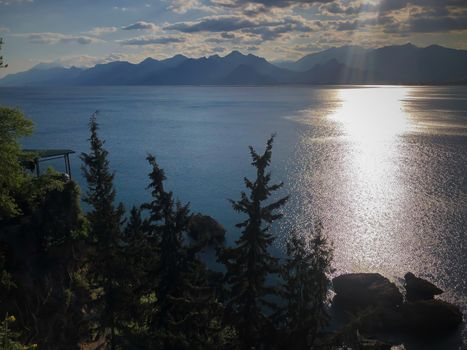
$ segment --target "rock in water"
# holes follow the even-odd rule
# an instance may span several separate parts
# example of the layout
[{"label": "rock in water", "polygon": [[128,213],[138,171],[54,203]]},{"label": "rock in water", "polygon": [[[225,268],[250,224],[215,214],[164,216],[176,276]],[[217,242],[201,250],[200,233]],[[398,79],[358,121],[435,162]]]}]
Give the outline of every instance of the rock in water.
[{"label": "rock in water", "polygon": [[198,213],[192,216],[189,222],[188,228],[190,237],[199,243],[213,244],[218,243],[222,243],[224,240],[226,231],[216,220],[209,216]]},{"label": "rock in water", "polygon": [[422,300],[424,301],[410,302],[403,305],[401,311],[404,320],[404,324],[408,331],[432,335],[454,330],[462,323],[462,314],[458,307],[449,303],[439,300]]},{"label": "rock in water", "polygon": [[412,302],[422,300],[431,300],[436,295],[442,294],[444,292],[436,286],[430,282],[421,278],[416,277],[413,273],[409,272],[404,276],[405,282],[406,296],[407,300]]},{"label": "rock in water", "polygon": [[356,273],[341,275],[333,279],[333,285],[336,293],[335,302],[343,308],[352,310],[372,306],[382,305],[392,307],[403,304],[403,297],[395,284],[390,282],[388,279],[377,273]]}]

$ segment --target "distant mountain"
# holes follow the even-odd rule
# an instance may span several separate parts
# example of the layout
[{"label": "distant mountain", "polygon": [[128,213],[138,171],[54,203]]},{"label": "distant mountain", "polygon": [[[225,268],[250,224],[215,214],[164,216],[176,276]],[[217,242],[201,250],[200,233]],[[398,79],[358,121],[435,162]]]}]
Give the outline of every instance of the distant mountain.
[{"label": "distant mountain", "polygon": [[366,49],[356,46],[346,46],[338,48],[333,48],[320,52],[308,55],[293,63],[286,63],[288,69],[301,72],[309,70],[319,64],[323,64],[330,60],[334,60],[348,67],[341,73],[347,76],[355,76],[356,72],[361,72],[356,76],[360,76],[359,83],[406,84],[416,84],[447,83],[461,81],[467,79],[467,51],[447,48],[435,45],[424,48],[419,48],[411,44],[397,46],[391,46],[375,49]]},{"label": "distant mountain", "polygon": [[368,57],[369,69],[378,73],[381,80],[391,83],[446,83],[456,81],[463,79],[467,79],[467,51],[451,49],[435,45],[424,48],[418,48],[410,44],[402,46],[386,47],[374,50]]},{"label": "distant mountain", "polygon": [[335,60],[350,67],[353,67],[353,62],[362,60],[369,50],[363,48],[358,46],[344,46],[342,47],[328,49],[320,52],[307,55],[295,62],[284,62],[278,65],[284,68],[299,72],[308,70],[319,64],[323,64],[331,60]]},{"label": "distant mountain", "polygon": [[443,84],[456,83],[461,84],[467,80],[467,51],[451,49],[435,45],[424,48],[419,48],[411,44],[392,46],[375,49],[367,49],[357,46],[345,46],[307,55],[295,62],[283,62],[278,65],[272,64],[265,59],[251,54],[247,55],[234,51],[223,57],[216,55],[198,58],[188,58],[180,54],[164,60],[148,58],[137,64],[121,61],[99,64],[91,68],[66,68],[41,64],[25,72],[8,75],[0,81],[1,86],[24,85],[255,85],[278,84]]},{"label": "distant mountain", "polygon": [[171,68],[180,64],[188,58],[180,54],[171,58],[163,60],[156,60],[152,58],[147,58],[138,64],[134,64],[124,61],[117,61],[104,64],[99,64],[94,67],[84,71],[74,82],[77,85],[131,85],[140,84],[149,76],[159,71]]},{"label": "distant mountain", "polygon": [[271,77],[265,74],[263,74],[258,70],[251,66],[243,64],[238,66],[219,82],[220,84],[231,85],[264,85],[277,84],[278,82]]},{"label": "distant mountain", "polygon": [[[250,76],[242,75],[246,78],[243,80],[237,77],[234,80],[232,76],[233,71],[244,72],[246,67],[249,67],[250,72],[254,75],[262,78],[256,84],[262,84],[266,81],[272,81],[281,82],[291,76],[291,72],[272,65],[264,59],[250,54],[244,55],[237,51],[234,51],[223,57],[216,55],[195,59],[188,59],[176,66],[147,76],[143,83],[150,85],[206,85],[227,84],[231,83],[235,80],[238,85],[245,84],[252,84],[253,82]],[[238,69],[243,65],[244,69]]]},{"label": "distant mountain", "polygon": [[349,68],[335,59],[332,59],[324,63],[319,63],[313,66],[313,68],[303,72],[296,73],[295,82],[303,84],[359,84],[367,78],[369,72]]},{"label": "distant mountain", "polygon": [[59,67],[45,68],[41,64],[38,68],[34,67],[27,71],[8,75],[0,80],[0,86],[41,85],[69,85],[74,83],[74,82],[84,70],[76,67],[68,68]]}]

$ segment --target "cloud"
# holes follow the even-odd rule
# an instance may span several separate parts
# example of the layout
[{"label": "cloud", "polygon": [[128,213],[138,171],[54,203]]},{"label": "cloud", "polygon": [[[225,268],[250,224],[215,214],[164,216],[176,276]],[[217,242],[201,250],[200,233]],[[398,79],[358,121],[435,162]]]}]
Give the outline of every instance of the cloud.
[{"label": "cloud", "polygon": [[222,16],[215,16],[205,17],[198,21],[180,22],[166,26],[164,29],[170,30],[174,30],[187,33],[193,33],[206,31],[207,32],[218,32],[233,31],[245,28],[249,28],[259,26],[259,23],[245,17],[239,16],[231,16],[226,15]]},{"label": "cloud", "polygon": [[381,0],[379,4],[379,11],[383,13],[396,11],[414,6],[418,6],[430,10],[435,10],[438,14],[442,13],[446,14],[448,12],[453,9],[458,9],[462,8],[467,9],[467,2],[464,0]]},{"label": "cloud", "polygon": [[211,0],[211,3],[218,6],[231,7],[238,7],[247,6],[250,4],[258,4],[263,5],[266,7],[276,7],[283,8],[295,6],[311,6],[315,4],[328,3],[335,1],[333,0]]},{"label": "cloud", "polygon": [[95,27],[90,30],[84,33],[85,35],[94,36],[100,36],[104,35],[118,31],[118,28],[116,27]]},{"label": "cloud", "polygon": [[198,10],[206,12],[214,12],[215,10],[211,7],[205,5],[199,0],[168,0],[169,5],[168,3],[167,9],[174,12],[179,14],[183,14],[193,10]]},{"label": "cloud", "polygon": [[413,18],[408,21],[408,31],[415,33],[434,32],[445,32],[463,30],[467,30],[467,16],[461,17],[453,17],[445,16],[443,17],[427,17]]},{"label": "cloud", "polygon": [[31,3],[34,1],[32,0],[0,0],[0,5],[7,5],[5,6],[11,5],[27,3]]},{"label": "cloud", "polygon": [[252,28],[247,28],[242,31],[250,33],[260,35],[263,41],[272,40],[279,38],[283,34],[294,32],[309,32],[313,31],[311,25],[307,24],[303,21],[298,20],[290,17],[284,19],[283,23],[277,25],[269,26],[259,26]]},{"label": "cloud", "polygon": [[413,33],[437,33],[467,30],[467,1],[463,0],[385,0],[381,0],[379,11],[379,19],[386,19],[383,30],[386,33],[396,33],[407,36]]},{"label": "cloud", "polygon": [[125,26],[120,29],[125,30],[150,30],[154,31],[158,29],[158,27],[156,24],[149,22],[142,21],[138,21],[138,22]]},{"label": "cloud", "polygon": [[239,32],[231,33],[224,32],[219,35],[209,37],[202,40],[206,43],[210,43],[226,47],[230,45],[234,45],[245,46],[247,45],[252,46],[256,46],[261,45],[264,41],[257,35],[243,32]]},{"label": "cloud", "polygon": [[235,34],[226,32],[222,32],[224,33],[221,33],[221,37],[225,39],[233,39],[235,38]]},{"label": "cloud", "polygon": [[349,16],[358,15],[362,13],[369,12],[377,12],[379,8],[376,4],[368,3],[361,3],[357,2],[349,3],[345,3],[337,1],[332,2],[324,4],[319,7],[319,9],[322,14],[334,16],[333,15]]},{"label": "cloud", "polygon": [[46,33],[34,33],[18,34],[18,36],[24,36],[28,38],[29,42],[33,43],[42,44],[47,44],[70,43],[77,43],[83,45],[95,43],[102,42],[102,40],[92,37],[81,35],[70,35],[59,33],[44,32]]},{"label": "cloud", "polygon": [[134,11],[136,10],[132,8],[124,7],[115,6],[114,5],[113,10],[123,12],[127,12]]},{"label": "cloud", "polygon": [[169,30],[174,30],[186,33],[211,32],[222,32],[221,37],[228,40],[228,36],[234,35],[228,32],[237,31],[256,35],[265,40],[273,40],[279,37],[283,34],[293,32],[311,32],[313,29],[312,23],[299,16],[273,17],[264,17],[251,19],[246,16],[211,16],[205,17],[198,21],[181,22],[166,26],[164,29]]},{"label": "cloud", "polygon": [[217,53],[221,53],[227,50],[225,49],[227,48],[221,47],[215,47],[211,49],[211,51]]},{"label": "cloud", "polygon": [[167,37],[145,36],[140,36],[142,37],[138,37],[119,41],[120,44],[123,45],[146,46],[144,45],[162,45],[176,43],[180,43],[185,42],[185,39],[181,37],[165,36]]}]

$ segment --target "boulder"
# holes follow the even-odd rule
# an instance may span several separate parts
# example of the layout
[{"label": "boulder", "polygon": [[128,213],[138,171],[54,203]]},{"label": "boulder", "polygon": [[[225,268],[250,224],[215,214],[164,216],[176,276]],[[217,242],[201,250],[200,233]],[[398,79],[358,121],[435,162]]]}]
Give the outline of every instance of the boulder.
[{"label": "boulder", "polygon": [[404,321],[404,325],[408,331],[432,335],[436,335],[444,332],[456,330],[462,322],[462,313],[458,307],[445,301],[432,299],[406,303],[402,306],[401,311]]},{"label": "boulder", "polygon": [[362,309],[371,306],[377,306],[382,305],[388,307],[394,307],[402,304],[403,297],[396,285],[378,273],[356,273],[352,274],[346,274],[335,277],[332,281],[336,295],[334,302],[344,309],[349,310]]},{"label": "boulder", "polygon": [[422,300],[431,300],[436,295],[442,294],[444,292],[436,286],[430,282],[421,278],[417,277],[412,273],[408,272],[404,277],[405,278],[405,282],[406,296],[407,300],[412,302]]},{"label": "boulder", "polygon": [[226,230],[216,220],[209,216],[198,213],[192,216],[189,222],[188,227],[188,232],[190,237],[198,243],[205,244],[216,244],[224,242]]}]

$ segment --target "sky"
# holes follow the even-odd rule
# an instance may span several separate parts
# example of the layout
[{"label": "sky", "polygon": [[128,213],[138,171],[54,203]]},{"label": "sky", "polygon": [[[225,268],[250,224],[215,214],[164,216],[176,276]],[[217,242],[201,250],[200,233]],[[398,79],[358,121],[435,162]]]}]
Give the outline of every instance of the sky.
[{"label": "sky", "polygon": [[0,35],[4,40],[2,54],[9,67],[0,71],[0,76],[28,69],[39,63],[58,63],[65,66],[77,66],[86,67],[117,60],[124,60],[137,63],[147,57],[161,59],[180,54],[190,57],[198,57],[216,54],[223,56],[233,50],[254,54],[272,61],[295,60],[307,54],[333,47],[352,44],[367,47],[379,47],[389,45],[411,43],[422,47],[436,44],[454,48],[467,49],[467,0],[160,0],[156,1],[144,0],[0,0]]}]

